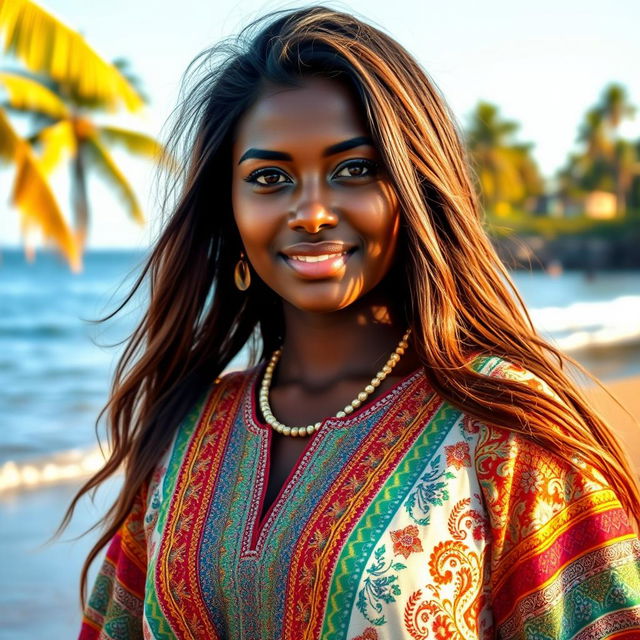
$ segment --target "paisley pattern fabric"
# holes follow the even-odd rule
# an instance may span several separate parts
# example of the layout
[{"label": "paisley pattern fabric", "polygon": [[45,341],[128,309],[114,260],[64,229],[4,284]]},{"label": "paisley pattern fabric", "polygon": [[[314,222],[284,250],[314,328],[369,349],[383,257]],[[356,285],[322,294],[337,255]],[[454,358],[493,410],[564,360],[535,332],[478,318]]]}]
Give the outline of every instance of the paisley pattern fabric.
[{"label": "paisley pattern fabric", "polygon": [[[611,488],[520,435],[471,419],[433,393],[423,372],[415,372],[378,399],[348,417],[326,419],[305,450],[262,522],[259,517],[268,479],[271,429],[257,419],[254,396],[262,368],[225,375],[187,416],[157,470],[110,546],[85,612],[80,639],[144,640],[383,640],[567,639],[640,638],[640,544]],[[527,372],[496,358],[481,358],[474,365],[486,375],[503,376],[540,387],[543,383]]]}]

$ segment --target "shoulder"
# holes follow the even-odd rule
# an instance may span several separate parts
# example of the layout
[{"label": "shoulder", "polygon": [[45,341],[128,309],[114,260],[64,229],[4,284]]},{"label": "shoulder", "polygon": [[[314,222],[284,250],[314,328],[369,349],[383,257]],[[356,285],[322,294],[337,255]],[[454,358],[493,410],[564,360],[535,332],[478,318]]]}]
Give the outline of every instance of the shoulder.
[{"label": "shoulder", "polygon": [[[544,447],[533,438],[522,425],[514,423],[513,429],[502,425],[492,424],[490,420],[481,420],[465,417],[466,422],[470,424],[472,429],[479,434],[476,452],[476,465],[480,473],[488,473],[488,466],[493,466],[495,470],[521,472],[530,467],[536,468],[532,475],[543,473],[556,476],[568,476],[578,472],[582,462],[576,457],[573,461],[573,465],[567,462],[548,447]],[[533,390],[541,397],[551,398],[559,404],[563,404],[562,398],[543,379],[521,365],[511,362],[500,357],[485,357],[481,368],[474,364],[475,369],[491,378],[513,382]],[[549,424],[550,432],[561,430],[558,425]],[[505,402],[504,397],[500,397],[500,402]],[[489,465],[489,461],[494,461],[494,465]]]},{"label": "shoulder", "polygon": [[[636,628],[640,623],[640,602],[636,596],[640,582],[640,547],[618,498],[603,476],[575,456],[569,461],[552,445],[543,446],[516,424],[512,429],[485,421],[466,419],[475,431],[477,440],[474,463],[490,535],[489,559],[492,608],[495,623],[501,637],[573,637],[582,629],[589,629],[584,637],[609,637],[609,631]],[[525,385],[562,403],[562,399],[540,378],[524,367],[495,358],[488,374]],[[550,424],[551,431],[561,428]]]},{"label": "shoulder", "polygon": [[214,389],[224,389],[225,393],[232,392],[237,392],[246,385],[251,383],[263,365],[259,364],[252,367],[244,369],[234,369],[226,371],[214,381]]},{"label": "shoulder", "polygon": [[529,387],[549,396],[558,397],[557,395],[545,381],[522,365],[508,360],[500,356],[494,355],[480,355],[473,358],[470,364],[471,368],[477,372],[492,378],[514,381]]},{"label": "shoulder", "polygon": [[244,369],[234,369],[225,371],[205,388],[198,401],[193,408],[193,412],[198,415],[213,410],[221,409],[230,403],[232,404],[239,400],[254,382],[256,377],[259,373],[262,365],[260,364]]},{"label": "shoulder", "polygon": [[172,495],[179,475],[191,450],[197,449],[197,445],[215,433],[222,432],[223,428],[212,428],[213,425],[223,427],[234,415],[239,407],[245,391],[252,382],[259,366],[242,370],[228,371],[208,384],[199,394],[196,400],[179,423],[171,440],[155,468],[150,479],[146,500],[147,511],[145,521],[149,533],[156,525],[161,505]]},{"label": "shoulder", "polygon": [[230,418],[236,413],[250,389],[253,387],[256,378],[262,365],[257,365],[248,369],[226,371],[212,382],[204,391],[190,413],[190,419],[185,420],[182,427],[192,432],[207,429],[214,423],[219,423],[226,416]]},{"label": "shoulder", "polygon": [[161,461],[159,467],[156,471],[161,474],[169,467],[176,464],[182,457],[190,442],[195,438],[201,437],[209,428],[211,424],[220,421],[223,416],[234,412],[239,405],[247,389],[252,384],[259,366],[242,370],[227,371],[201,388],[188,410],[184,415],[177,426],[174,436]]},{"label": "shoulder", "polygon": [[[478,436],[473,461],[491,522],[495,544],[504,549],[512,548],[533,531],[556,519],[559,514],[576,516],[579,512],[584,515],[612,509],[619,512],[619,503],[602,475],[587,465],[576,455],[569,461],[550,446],[541,444],[515,424],[513,429],[483,421],[467,418],[468,423]],[[494,357],[489,376],[518,382],[531,388],[542,395],[554,398],[557,402],[562,403],[560,397],[538,376],[519,365]],[[561,429],[556,425],[549,425],[550,432]]]}]

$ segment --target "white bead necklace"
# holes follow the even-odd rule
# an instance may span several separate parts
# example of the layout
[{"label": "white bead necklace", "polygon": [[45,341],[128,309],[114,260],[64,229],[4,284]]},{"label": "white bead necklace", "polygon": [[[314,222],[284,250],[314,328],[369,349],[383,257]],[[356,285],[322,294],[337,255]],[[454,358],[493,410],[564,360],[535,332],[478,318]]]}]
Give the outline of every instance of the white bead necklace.
[{"label": "white bead necklace", "polygon": [[[282,350],[278,349],[273,354],[265,370],[259,394],[259,403],[265,422],[278,432],[284,435],[293,437],[311,435],[319,430],[322,422],[299,427],[289,427],[278,421],[274,416],[270,407],[268,397],[274,369],[280,357]],[[383,367],[371,380],[369,384],[348,404],[341,410],[336,413],[334,417],[342,418],[350,414],[357,409],[391,372],[408,346],[408,339],[412,329],[408,329]]]}]

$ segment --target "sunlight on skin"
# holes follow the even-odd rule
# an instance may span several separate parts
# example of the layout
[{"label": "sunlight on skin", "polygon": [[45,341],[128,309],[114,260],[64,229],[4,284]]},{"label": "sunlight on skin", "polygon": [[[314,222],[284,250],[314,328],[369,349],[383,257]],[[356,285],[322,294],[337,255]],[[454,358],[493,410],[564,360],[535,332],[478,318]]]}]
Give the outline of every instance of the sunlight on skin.
[{"label": "sunlight on skin", "polygon": [[[373,289],[387,273],[395,256],[400,220],[397,198],[390,184],[375,169],[367,168],[370,176],[356,174],[363,171],[362,162],[379,162],[377,151],[371,144],[364,144],[328,156],[324,155],[326,148],[344,141],[369,135],[356,105],[346,89],[334,82],[316,78],[308,81],[302,89],[276,88],[267,91],[241,120],[234,150],[233,206],[235,218],[251,265],[267,285],[293,306],[301,310],[324,313],[345,308]],[[301,278],[280,254],[283,248],[297,242],[340,241],[354,250],[344,264],[329,276],[310,279]],[[288,153],[292,160],[277,160],[251,157],[240,161],[250,148]],[[246,178],[262,168],[262,181],[271,180],[272,186],[247,182]]]}]

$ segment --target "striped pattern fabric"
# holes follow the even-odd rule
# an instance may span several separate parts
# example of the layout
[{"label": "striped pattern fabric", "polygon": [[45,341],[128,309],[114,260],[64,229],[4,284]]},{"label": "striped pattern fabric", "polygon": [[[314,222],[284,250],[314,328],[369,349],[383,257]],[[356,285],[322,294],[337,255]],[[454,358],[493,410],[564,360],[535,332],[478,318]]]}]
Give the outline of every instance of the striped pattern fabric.
[{"label": "striped pattern fabric", "polygon": [[[224,376],[186,418],[153,477],[110,545],[85,612],[80,639],[247,640],[468,640],[496,638],[534,640],[640,638],[640,546],[612,489],[516,433],[475,421],[434,394],[421,370],[407,377],[388,392],[346,418],[325,420],[306,448],[263,520],[259,521],[268,476],[271,429],[257,418],[254,395],[263,367]],[[529,373],[497,358],[481,358],[474,365],[486,375],[511,377],[531,386],[543,384]]]}]

